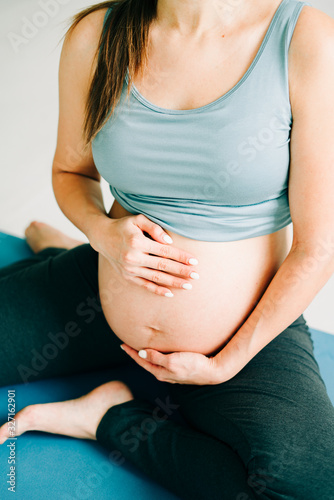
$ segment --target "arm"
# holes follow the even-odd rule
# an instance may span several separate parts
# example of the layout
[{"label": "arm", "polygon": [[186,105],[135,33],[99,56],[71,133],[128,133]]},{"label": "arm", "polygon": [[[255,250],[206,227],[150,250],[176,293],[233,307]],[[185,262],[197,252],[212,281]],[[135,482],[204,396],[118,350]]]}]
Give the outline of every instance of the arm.
[{"label": "arm", "polygon": [[290,146],[291,159],[289,185],[289,197],[291,216],[293,223],[293,242],[290,252],[269,285],[258,304],[245,322],[226,346],[216,357],[217,369],[230,378],[240,371],[255,355],[300,316],[325,284],[334,271],[334,93],[334,20],[312,7],[304,7],[297,24],[290,47],[291,61],[293,69],[290,93],[293,121]]},{"label": "arm", "polygon": [[54,192],[58,205],[66,216],[87,236],[90,241],[95,243],[95,233],[97,229],[104,220],[108,220],[103,201],[100,185],[100,177],[94,163],[90,146],[84,152],[84,143],[82,135],[84,122],[85,106],[89,89],[96,65],[95,55],[106,8],[89,15],[81,21],[70,35],[66,37],[62,49],[59,68],[59,117],[57,142],[52,171],[52,180]]}]

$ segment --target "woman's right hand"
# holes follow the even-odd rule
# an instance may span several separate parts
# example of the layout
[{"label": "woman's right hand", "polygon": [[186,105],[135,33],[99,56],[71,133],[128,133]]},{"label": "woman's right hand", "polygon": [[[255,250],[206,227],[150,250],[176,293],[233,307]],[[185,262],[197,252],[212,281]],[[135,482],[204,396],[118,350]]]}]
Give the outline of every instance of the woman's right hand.
[{"label": "woman's right hand", "polygon": [[[168,297],[173,295],[170,288],[191,289],[190,281],[199,277],[193,266],[197,264],[197,260],[192,254],[171,246],[172,241],[168,234],[158,225],[142,214],[115,219],[111,219],[107,216],[100,220],[90,241],[93,248],[104,256],[121,276],[125,280],[143,287],[155,294]],[[151,237],[145,236],[145,232]]]}]

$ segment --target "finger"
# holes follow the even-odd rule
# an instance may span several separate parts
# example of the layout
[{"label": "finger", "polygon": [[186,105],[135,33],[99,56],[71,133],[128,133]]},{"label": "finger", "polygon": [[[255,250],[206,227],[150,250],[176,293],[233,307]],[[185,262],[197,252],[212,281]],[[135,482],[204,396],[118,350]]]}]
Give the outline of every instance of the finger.
[{"label": "finger", "polygon": [[156,350],[152,349],[140,349],[142,350],[138,351],[138,356],[142,359],[146,360],[146,361],[158,366],[161,366],[169,370],[170,369],[171,359],[170,361],[171,355],[169,354],[164,354]]},{"label": "finger", "polygon": [[130,346],[126,344],[121,344],[122,349],[126,351],[129,355],[136,357],[137,356],[141,359],[139,360],[144,360],[158,366],[165,366],[165,359],[168,355],[163,354],[156,350],[150,349],[142,349],[138,351]]},{"label": "finger", "polygon": [[183,250],[173,247],[174,246],[162,245],[147,238],[147,244],[145,245],[146,249],[143,249],[146,253],[162,257],[166,259],[170,259],[184,264],[193,265],[197,265],[198,261],[193,255]]},{"label": "finger", "polygon": [[189,290],[193,287],[187,280],[174,276],[167,273],[142,267],[137,269],[136,275],[139,275],[148,282],[151,282],[156,284],[165,286],[171,288],[176,288]]},{"label": "finger", "polygon": [[[139,276],[131,276],[127,279],[135,284],[144,288],[150,292],[160,296],[164,296],[170,298],[174,296],[174,295],[170,289],[164,286],[159,286],[159,285]],[[141,273],[143,268],[139,268],[137,272],[138,274]]]},{"label": "finger", "polygon": [[[148,349],[137,351],[127,345],[123,344],[121,347],[137,362],[137,364],[141,366],[148,371],[153,375],[160,381],[171,383],[181,383],[185,380],[179,378],[177,375],[168,370],[166,366],[170,365],[170,362],[166,362],[169,355],[165,355],[154,350]],[[139,352],[144,352],[142,351],[146,351],[152,361],[155,359],[160,362],[162,360],[166,367],[156,364],[152,363],[146,359],[139,356]],[[160,360],[160,355],[162,357]]]},{"label": "finger", "polygon": [[195,268],[185,265],[179,263],[172,260],[153,256],[148,256],[144,254],[141,262],[141,266],[152,269],[155,269],[170,274],[175,275],[186,278],[195,279],[199,279],[199,275],[195,270]]},{"label": "finger", "polygon": [[153,239],[164,244],[166,243],[170,244],[174,242],[171,237],[157,224],[153,222],[142,214],[140,214],[133,218],[133,223],[142,230],[147,232]]},{"label": "finger", "polygon": [[123,345],[124,351],[139,365],[151,373],[157,378],[161,377],[165,375],[166,375],[166,370],[164,367],[156,365],[140,357],[137,351],[134,349],[128,346]]}]

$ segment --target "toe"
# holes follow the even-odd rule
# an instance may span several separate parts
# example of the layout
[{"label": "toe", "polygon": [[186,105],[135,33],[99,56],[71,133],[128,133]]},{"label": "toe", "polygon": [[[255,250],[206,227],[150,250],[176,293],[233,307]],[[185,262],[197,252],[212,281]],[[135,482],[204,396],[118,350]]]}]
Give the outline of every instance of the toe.
[{"label": "toe", "polygon": [[31,224],[33,223],[31,223],[26,227],[25,232],[26,237],[27,235],[27,233],[29,233],[31,228]]},{"label": "toe", "polygon": [[1,426],[0,429],[0,445],[2,444],[7,440],[8,436],[8,426],[7,422]]},{"label": "toe", "polygon": [[22,435],[25,432],[29,430],[34,430],[35,423],[36,419],[36,409],[37,405],[31,405],[26,407],[21,410],[15,415],[15,418],[10,426],[7,422],[0,427],[0,445],[4,443],[8,439]]},{"label": "toe", "polygon": [[31,221],[29,225],[28,225],[25,230],[25,234],[26,236],[28,232],[29,234],[33,228],[36,227],[37,223],[37,221]]}]

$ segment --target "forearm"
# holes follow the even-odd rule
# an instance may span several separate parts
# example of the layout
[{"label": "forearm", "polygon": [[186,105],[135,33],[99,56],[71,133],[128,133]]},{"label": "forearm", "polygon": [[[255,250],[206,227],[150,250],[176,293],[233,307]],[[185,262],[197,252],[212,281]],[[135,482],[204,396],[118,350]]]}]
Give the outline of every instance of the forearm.
[{"label": "forearm", "polygon": [[85,234],[94,247],[95,237],[97,230],[107,217],[99,181],[80,174],[65,172],[54,172],[52,178],[53,189],[58,205],[67,218],[79,229]]},{"label": "forearm", "polygon": [[244,323],[232,338],[223,350],[216,355],[217,366],[221,367],[223,373],[230,372],[233,376],[241,370],[257,353],[283,331],[302,314],[333,273],[334,269],[333,250],[333,241],[319,243],[317,251],[307,252],[297,248],[290,252],[270,283],[257,305]]}]

